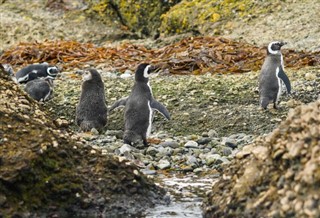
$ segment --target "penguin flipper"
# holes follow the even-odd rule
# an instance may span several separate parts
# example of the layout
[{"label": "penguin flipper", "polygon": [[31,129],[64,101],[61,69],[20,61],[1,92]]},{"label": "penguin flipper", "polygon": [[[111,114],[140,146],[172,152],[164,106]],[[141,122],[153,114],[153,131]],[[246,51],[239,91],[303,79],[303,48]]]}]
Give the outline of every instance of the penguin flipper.
[{"label": "penguin flipper", "polygon": [[284,83],[286,87],[288,94],[292,93],[291,92],[291,84],[289,79],[282,68],[281,66],[279,70],[278,76]]},{"label": "penguin flipper", "polygon": [[123,98],[117,101],[109,108],[109,112],[110,112],[115,109],[119,107],[125,107],[128,97],[124,98]]},{"label": "penguin flipper", "polygon": [[170,115],[168,111],[164,105],[163,105],[159,102],[153,99],[154,100],[152,100],[150,105],[152,109],[156,110],[162,114],[167,120],[170,120]]}]

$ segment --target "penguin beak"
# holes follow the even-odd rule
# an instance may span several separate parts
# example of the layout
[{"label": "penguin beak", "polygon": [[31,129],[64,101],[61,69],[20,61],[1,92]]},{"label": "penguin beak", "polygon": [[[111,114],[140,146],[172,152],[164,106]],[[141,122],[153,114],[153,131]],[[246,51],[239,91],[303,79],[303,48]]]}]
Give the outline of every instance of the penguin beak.
[{"label": "penguin beak", "polygon": [[287,44],[287,42],[280,42],[280,47],[281,47]]}]

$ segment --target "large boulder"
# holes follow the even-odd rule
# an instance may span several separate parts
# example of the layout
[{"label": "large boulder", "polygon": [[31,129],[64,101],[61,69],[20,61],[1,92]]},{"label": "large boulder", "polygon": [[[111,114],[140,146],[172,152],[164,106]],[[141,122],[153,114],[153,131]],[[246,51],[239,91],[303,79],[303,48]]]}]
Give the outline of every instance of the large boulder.
[{"label": "large boulder", "polygon": [[0,217],[10,217],[14,215],[23,216],[57,216],[61,217],[78,216],[88,216],[123,215],[130,216],[139,214],[147,207],[152,207],[155,203],[160,201],[164,191],[145,178],[136,168],[128,162],[108,155],[102,155],[100,151],[94,150],[89,146],[85,146],[72,140],[67,132],[58,130],[42,106],[26,95],[18,85],[14,83],[4,71],[0,68],[0,206]]},{"label": "large boulder", "polygon": [[267,137],[258,139],[255,143],[244,147],[242,151],[237,154],[237,159],[225,168],[222,177],[213,186],[212,190],[203,203],[204,217],[319,217],[320,211],[320,194],[319,190],[320,176],[320,99],[318,101],[292,109],[289,113],[287,119]]}]

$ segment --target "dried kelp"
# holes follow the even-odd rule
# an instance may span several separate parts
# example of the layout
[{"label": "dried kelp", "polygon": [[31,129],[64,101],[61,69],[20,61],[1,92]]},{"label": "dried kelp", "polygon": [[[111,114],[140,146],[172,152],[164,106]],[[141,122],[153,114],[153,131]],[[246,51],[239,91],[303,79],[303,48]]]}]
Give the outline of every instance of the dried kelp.
[{"label": "dried kelp", "polygon": [[[147,49],[142,45],[126,44],[110,47],[98,47],[93,44],[70,41],[47,41],[40,43],[36,42],[32,43],[20,43],[19,45],[4,52],[0,58],[0,63],[9,63],[13,65],[25,65],[37,62],[45,62],[62,65],[63,68],[80,68],[86,64],[93,64],[104,63],[108,69],[122,72],[126,69],[134,69],[138,63],[145,62],[156,64],[174,74],[235,73],[239,73],[259,70],[266,54],[266,49],[257,47],[247,43],[239,42],[219,37],[189,37],[168,46],[158,49]],[[314,66],[320,64],[320,52],[312,53],[284,49],[283,54],[286,67],[300,68],[306,66]]]}]

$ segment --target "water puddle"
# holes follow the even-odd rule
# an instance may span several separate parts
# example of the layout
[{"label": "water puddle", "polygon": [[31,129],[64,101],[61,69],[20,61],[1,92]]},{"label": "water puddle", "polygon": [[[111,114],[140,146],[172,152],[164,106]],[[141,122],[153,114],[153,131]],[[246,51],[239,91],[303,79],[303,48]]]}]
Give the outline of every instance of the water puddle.
[{"label": "water puddle", "polygon": [[145,217],[148,218],[178,218],[182,217],[187,218],[193,218],[202,217],[202,212],[200,207],[204,196],[207,191],[209,191],[217,177],[217,175],[198,176],[193,174],[187,175],[176,175],[168,177],[163,176],[159,178],[160,182],[157,184],[163,187],[167,190],[170,197],[171,201],[168,205],[158,205],[150,210],[146,211]]}]

